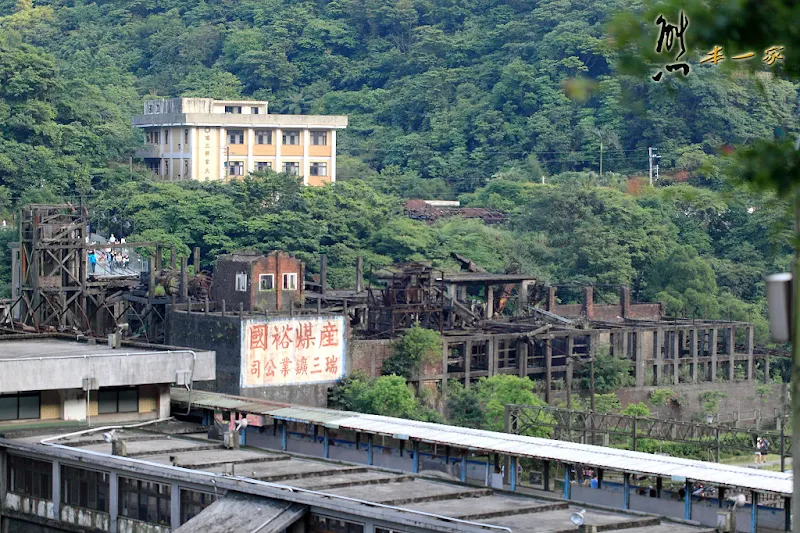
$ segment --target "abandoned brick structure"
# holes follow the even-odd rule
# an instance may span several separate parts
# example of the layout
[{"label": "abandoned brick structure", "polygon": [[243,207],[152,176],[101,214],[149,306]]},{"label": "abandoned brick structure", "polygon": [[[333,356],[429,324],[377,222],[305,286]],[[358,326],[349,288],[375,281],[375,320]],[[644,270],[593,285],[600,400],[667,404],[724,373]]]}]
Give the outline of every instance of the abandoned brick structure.
[{"label": "abandoned brick structure", "polygon": [[215,301],[225,301],[228,308],[234,310],[241,304],[244,310],[257,312],[276,311],[290,312],[293,307],[301,307],[303,303],[303,285],[304,267],[301,261],[284,252],[274,251],[266,255],[256,251],[241,251],[235,253],[219,256],[216,263],[212,296]]}]

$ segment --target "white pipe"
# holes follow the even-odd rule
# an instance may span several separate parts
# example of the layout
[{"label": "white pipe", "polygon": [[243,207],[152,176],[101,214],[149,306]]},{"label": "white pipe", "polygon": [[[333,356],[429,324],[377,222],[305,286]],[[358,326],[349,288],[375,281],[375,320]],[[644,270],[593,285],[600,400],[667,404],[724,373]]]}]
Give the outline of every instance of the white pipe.
[{"label": "white pipe", "polygon": [[[40,440],[38,444],[49,446],[62,446],[49,442],[49,441],[81,435],[101,431],[117,429],[124,429],[142,427],[148,425],[170,420],[174,417],[168,417],[166,418],[158,419],[130,425],[102,426],[104,427],[91,428],[70,433],[50,437]],[[65,446],[69,449],[75,450],[75,448]]]}]

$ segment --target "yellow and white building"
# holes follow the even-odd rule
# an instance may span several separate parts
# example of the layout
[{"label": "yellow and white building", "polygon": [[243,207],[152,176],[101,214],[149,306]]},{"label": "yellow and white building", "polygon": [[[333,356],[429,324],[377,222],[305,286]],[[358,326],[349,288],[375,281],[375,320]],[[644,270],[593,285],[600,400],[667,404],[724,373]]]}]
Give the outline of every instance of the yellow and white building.
[{"label": "yellow and white building", "polygon": [[258,170],[269,169],[301,176],[305,185],[317,186],[336,181],[336,130],[347,128],[348,120],[346,116],[269,114],[267,101],[226,101],[203,98],[150,99],[144,103],[144,114],[133,117],[133,126],[145,129],[146,147],[136,152],[153,171],[164,180],[226,181]]}]

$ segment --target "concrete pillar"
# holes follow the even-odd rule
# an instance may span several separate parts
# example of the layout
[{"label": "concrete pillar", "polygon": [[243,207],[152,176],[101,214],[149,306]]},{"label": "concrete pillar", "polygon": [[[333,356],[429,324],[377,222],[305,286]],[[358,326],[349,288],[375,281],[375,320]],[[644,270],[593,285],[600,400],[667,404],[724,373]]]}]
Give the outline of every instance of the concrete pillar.
[{"label": "concrete pillar", "polygon": [[487,339],[486,344],[487,355],[489,371],[489,376],[493,376],[498,372],[499,364],[498,357],[499,359],[498,348],[499,340],[497,337],[493,336]]},{"label": "concrete pillar", "polygon": [[623,509],[626,510],[630,509],[630,473],[623,473]]},{"label": "concrete pillar", "polygon": [[630,288],[625,286],[620,286],[620,304],[622,311],[622,317],[628,319],[630,312],[631,299],[630,294]]},{"label": "concrete pillar", "polygon": [[747,378],[751,382],[754,378],[754,332],[754,326],[747,326],[746,333],[746,345],[748,361],[747,364],[748,367]]},{"label": "concrete pillar", "polygon": [[764,383],[768,385],[771,381],[770,374],[770,359],[768,354],[764,356]]},{"label": "concrete pillar", "polygon": [[545,400],[547,404],[551,403],[552,383],[552,338],[547,338],[545,341]]},{"label": "concrete pillar", "polygon": [[653,356],[654,362],[655,360],[656,383],[659,387],[662,383],[663,365],[663,354],[662,350],[664,341],[664,334],[663,330],[659,328],[654,333]]},{"label": "concrete pillar", "polygon": [[716,382],[718,366],[717,353],[717,346],[718,338],[717,340],[718,331],[715,327],[710,330],[709,348],[711,360],[711,366],[710,379],[712,383]]},{"label": "concrete pillar", "polygon": [[465,382],[465,386],[468,387],[470,386],[471,378],[471,358],[472,354],[473,342],[471,339],[467,339],[464,343],[464,362]]},{"label": "concrete pillar", "polygon": [[[572,355],[574,348],[574,339],[571,335],[567,337],[567,347],[566,351],[567,355],[566,364],[566,382],[567,396],[568,400],[570,400],[572,392],[573,370],[574,365],[573,364]],[[571,402],[572,401],[568,401],[568,408],[571,408]]]},{"label": "concrete pillar", "polygon": [[556,297],[555,299],[556,291],[556,287],[547,287],[547,291],[546,310],[552,312],[554,312],[556,305]]},{"label": "concrete pillar", "polygon": [[247,148],[246,165],[245,174],[248,174],[254,171],[255,167],[254,160],[253,161],[254,144],[255,130],[252,128],[248,128],[244,131],[247,137]]},{"label": "concrete pillar", "polygon": [[181,525],[180,520],[180,486],[176,483],[171,484],[170,504],[171,524],[171,528],[173,531],[178,529]]},{"label": "concrete pillar", "polygon": [[492,319],[494,311],[494,289],[492,285],[488,284],[486,286],[486,319]]},{"label": "concrete pillar", "polygon": [[685,483],[685,496],[684,500],[685,506],[685,513],[684,520],[691,520],[692,514],[692,503],[691,499],[692,495],[692,486],[691,482],[687,480]]},{"label": "concrete pillar", "polygon": [[594,317],[593,294],[593,286],[588,286],[583,288],[582,315],[587,319],[592,320]]},{"label": "concrete pillar", "polygon": [[52,491],[53,513],[53,519],[60,520],[61,496],[61,466],[59,461],[52,461]]},{"label": "concrete pillar", "polygon": [[698,381],[698,368],[699,364],[698,357],[698,330],[694,328],[689,331],[690,339],[690,352],[692,359],[692,383],[696,384]]},{"label": "concrete pillar", "polygon": [[320,292],[322,295],[326,295],[327,285],[327,254],[320,254]]},{"label": "concrete pillar", "polygon": [[331,152],[330,171],[331,181],[335,183],[336,181],[336,160],[337,162],[336,153],[336,130],[330,130],[331,146]]},{"label": "concrete pillar", "polygon": [[[640,331],[635,333],[635,379],[636,387],[641,387],[645,386],[645,378],[647,362],[647,357],[644,351],[644,342],[643,335],[647,335],[649,332]],[[647,383],[646,385],[652,385],[652,383]]]},{"label": "concrete pillar", "polygon": [[758,533],[758,495],[755,491],[751,491],[751,497],[752,501],[751,510],[751,520],[750,533]]},{"label": "concrete pillar", "polygon": [[447,379],[448,371],[448,361],[450,350],[450,346],[447,338],[444,338],[442,344],[442,368],[441,370],[442,374],[443,384],[445,384]]},{"label": "concrete pillar", "polygon": [[728,379],[731,383],[734,381],[735,359],[734,360],[735,346],[735,327],[731,327],[726,330],[726,345],[728,356],[729,364]]},{"label": "concrete pillar", "polygon": [[323,456],[326,460],[330,458],[330,450],[329,433],[328,428],[323,428]]},{"label": "concrete pillar", "polygon": [[363,289],[363,256],[358,256],[356,260],[356,292],[360,293]]},{"label": "concrete pillar", "polygon": [[518,458],[513,455],[510,459],[510,466],[509,470],[510,476],[510,489],[512,492],[516,491],[517,483],[517,470]]},{"label": "concrete pillar", "polygon": [[518,309],[517,314],[520,315],[524,314],[524,311],[528,304],[528,291],[531,281],[521,281],[518,286]]},{"label": "concrete pillar", "polygon": [[520,338],[516,340],[517,346],[517,353],[518,361],[519,377],[525,377],[527,374],[527,361],[528,355],[529,341],[525,338]]},{"label": "concrete pillar", "polygon": [[367,464],[371,466],[374,464],[373,441],[373,435],[369,434],[367,437]]},{"label": "concrete pillar", "polygon": [[309,153],[310,139],[310,131],[306,129],[300,131],[301,139],[303,147],[303,155],[301,165],[301,172],[303,177],[303,181],[304,185],[308,185],[308,179],[310,171]]},{"label": "concrete pillar", "polygon": [[119,492],[118,475],[114,470],[109,473],[109,515],[110,533],[117,533],[118,529]]},{"label": "concrete pillar", "polygon": [[413,461],[412,472],[416,474],[419,473],[420,462],[419,455],[419,442],[414,440],[413,445]]},{"label": "concrete pillar", "polygon": [[678,342],[678,332],[676,331],[669,332],[670,344],[670,350],[672,357],[673,364],[674,382],[673,380],[674,385],[680,385],[680,354]]}]

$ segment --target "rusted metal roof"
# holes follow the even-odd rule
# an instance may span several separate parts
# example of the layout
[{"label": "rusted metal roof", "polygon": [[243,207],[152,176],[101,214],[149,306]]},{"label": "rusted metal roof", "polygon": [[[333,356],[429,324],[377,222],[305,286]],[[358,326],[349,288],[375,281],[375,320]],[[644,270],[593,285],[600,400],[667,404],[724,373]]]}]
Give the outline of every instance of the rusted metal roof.
[{"label": "rusted metal roof", "polygon": [[[629,473],[659,476],[677,481],[689,481],[728,487],[733,487],[788,496],[792,496],[792,474],[645,453],[591,445],[401,419],[397,418],[312,407],[294,406],[265,401],[257,401],[214,393],[193,392],[192,405],[213,409],[224,409],[267,415],[275,419],[323,426],[334,429],[343,429],[425,443],[449,446],[453,448],[582,465]],[[184,404],[188,402],[190,393],[182,389],[172,389],[172,400]]]}]

